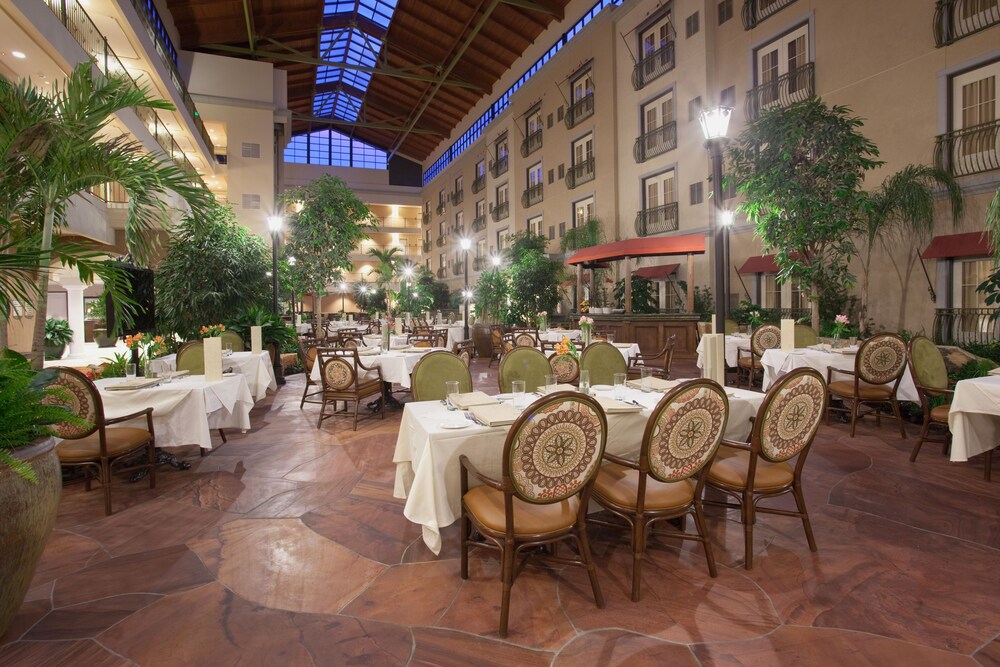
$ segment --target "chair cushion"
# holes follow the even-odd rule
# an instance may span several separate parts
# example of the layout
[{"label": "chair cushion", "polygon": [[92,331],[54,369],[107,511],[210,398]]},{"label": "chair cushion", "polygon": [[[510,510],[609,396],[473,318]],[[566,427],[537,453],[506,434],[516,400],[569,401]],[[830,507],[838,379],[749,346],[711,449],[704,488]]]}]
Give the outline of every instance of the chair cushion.
[{"label": "chair cushion", "polygon": [[[746,488],[747,482],[750,455],[749,451],[733,447],[721,446],[708,472],[708,482],[716,481],[731,487]],[[792,467],[786,462],[776,463],[769,462],[758,456],[753,489],[764,490],[780,488],[791,484],[794,476]]]},{"label": "chair cushion", "polygon": [[[606,463],[599,469],[595,482],[594,493],[597,500],[606,499],[616,505],[633,508],[637,506],[639,475],[639,471],[616,463]],[[686,506],[693,500],[695,484],[689,479],[674,483],[662,483],[651,477],[647,477],[646,486],[645,508],[652,510],[679,508]]]},{"label": "chair cushion", "polygon": [[[749,368],[751,367],[751,357],[740,357],[738,360],[738,364],[740,367]],[[761,362],[755,358],[752,360],[753,368],[760,370],[763,368]]]},{"label": "chair cushion", "polygon": [[948,423],[950,404],[945,404],[932,408],[930,414],[931,421],[942,423]]},{"label": "chair cushion", "polygon": [[[120,428],[106,428],[106,434],[107,456],[112,457],[119,456],[140,447],[148,442],[152,435],[145,429],[122,427]],[[84,438],[72,440],[63,440],[57,446],[57,453],[60,461],[69,462],[77,462],[91,460],[96,460],[100,458],[100,447],[99,430]]]},{"label": "chair cushion", "polygon": [[[868,385],[861,383],[858,388],[861,400],[884,400],[889,399],[892,394],[892,388],[885,385]],[[854,398],[854,382],[849,380],[833,381],[828,386],[831,393],[838,396]]]},{"label": "chair cushion", "polygon": [[[576,521],[579,509],[579,496],[574,496],[553,504],[537,505],[525,502],[515,497],[513,503],[514,531],[515,535],[531,535],[557,531],[572,526]],[[481,486],[471,489],[463,498],[463,502],[469,513],[479,524],[491,530],[503,533],[505,529],[504,493],[487,486]]]}]

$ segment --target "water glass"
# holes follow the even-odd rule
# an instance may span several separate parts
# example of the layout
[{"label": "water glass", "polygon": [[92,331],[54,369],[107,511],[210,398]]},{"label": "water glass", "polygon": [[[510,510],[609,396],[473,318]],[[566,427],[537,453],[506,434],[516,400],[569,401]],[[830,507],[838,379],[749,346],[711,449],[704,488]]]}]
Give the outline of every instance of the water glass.
[{"label": "water glass", "polygon": [[545,377],[545,382],[544,393],[547,394],[555,392],[555,386],[557,383],[557,376],[553,374],[546,374]]},{"label": "water glass", "polygon": [[641,390],[645,393],[649,393],[652,391],[651,380],[653,376],[653,370],[651,367],[643,366],[640,369]]},{"label": "water glass", "polygon": [[135,380],[137,373],[137,365],[133,363],[128,363],[125,367],[125,375],[127,380]]},{"label": "water glass", "polygon": [[579,391],[586,394],[589,394],[590,384],[590,375],[589,370],[581,370],[579,380]]},{"label": "water glass", "polygon": [[225,355],[228,356],[232,355],[233,352],[232,343],[227,343],[225,346]]},{"label": "water glass", "polygon": [[167,384],[171,383],[173,376],[173,371],[167,370],[160,374],[160,379],[163,384]]},{"label": "water glass", "polygon": [[458,409],[455,400],[459,393],[459,381],[446,381],[445,386],[446,398],[449,409]]},{"label": "water glass", "polygon": [[614,332],[608,332],[607,335],[607,342],[613,344],[615,341],[615,336]]},{"label": "water glass", "polygon": [[857,346],[857,337],[849,337],[849,344],[852,348]]},{"label": "water glass", "polygon": [[513,406],[517,409],[523,409],[527,404],[526,396],[525,392],[526,384],[525,380],[512,380]]},{"label": "water glass", "polygon": [[620,401],[624,400],[626,395],[626,381],[627,373],[614,373],[614,381],[613,398]]}]

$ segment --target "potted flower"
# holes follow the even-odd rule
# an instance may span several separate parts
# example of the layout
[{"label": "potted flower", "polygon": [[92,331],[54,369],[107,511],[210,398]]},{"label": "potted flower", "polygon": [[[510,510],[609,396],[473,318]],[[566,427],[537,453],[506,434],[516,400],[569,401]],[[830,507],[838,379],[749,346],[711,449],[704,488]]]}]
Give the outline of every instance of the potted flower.
[{"label": "potted flower", "polygon": [[594,319],[588,316],[581,316],[579,320],[579,324],[582,334],[583,343],[584,347],[589,346],[594,326]]},{"label": "potted flower", "polygon": [[838,346],[841,337],[847,329],[849,325],[849,318],[844,314],[838,314],[835,318],[833,326],[833,345],[834,347]]},{"label": "potted flower", "polygon": [[144,333],[140,332],[133,335],[126,336],[124,343],[127,349],[131,351],[131,357],[129,363],[134,364],[136,369],[137,377],[144,374],[142,366],[142,357],[141,352],[145,349],[147,337]]},{"label": "potted flower", "polygon": [[547,311],[541,311],[536,314],[537,322],[537,326],[539,331],[548,331],[547,318]]},{"label": "potted flower", "polygon": [[66,320],[53,318],[47,318],[45,325],[44,353],[46,359],[55,360],[62,358],[66,345],[73,341],[74,333]]},{"label": "potted flower", "polygon": [[219,337],[226,329],[225,325],[220,323],[220,324],[207,325],[201,327],[199,333],[201,338],[203,339],[211,337]]},{"label": "potted flower", "polygon": [[763,323],[763,318],[760,310],[755,309],[748,312],[748,325],[750,334]]},{"label": "potted flower", "polygon": [[48,402],[66,391],[49,385],[57,375],[55,369],[34,372],[24,357],[5,349],[0,356],[0,516],[4,517],[0,525],[0,637],[6,632],[22,602],[55,521],[61,489],[61,472],[51,425],[62,422],[87,428],[87,422],[71,414],[64,407]]}]

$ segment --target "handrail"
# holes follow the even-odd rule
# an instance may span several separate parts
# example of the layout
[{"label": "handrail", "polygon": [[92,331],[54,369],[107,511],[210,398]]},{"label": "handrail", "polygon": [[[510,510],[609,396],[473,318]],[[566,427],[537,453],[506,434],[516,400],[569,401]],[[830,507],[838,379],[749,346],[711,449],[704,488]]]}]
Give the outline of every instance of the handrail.
[{"label": "handrail", "polygon": [[475,217],[472,222],[472,231],[475,233],[483,230],[487,228],[487,223],[485,214]]},{"label": "handrail", "polygon": [[497,222],[508,217],[509,213],[509,201],[502,201],[491,209],[491,216],[495,222]]},{"label": "handrail", "polygon": [[584,119],[594,114],[594,93],[590,92],[583,96],[567,108],[564,121],[567,128],[571,128]]},{"label": "handrail", "polygon": [[962,176],[1000,169],[1000,119],[991,122],[953,131],[936,137],[934,153],[934,161],[936,166],[947,171],[954,176]]},{"label": "handrail", "polygon": [[637,235],[642,237],[677,230],[679,226],[678,215],[678,202],[672,202],[661,206],[641,210],[637,213],[635,221],[635,230]]},{"label": "handrail", "polygon": [[591,157],[573,165],[567,170],[566,177],[567,188],[572,189],[583,183],[593,180],[595,176],[595,157]]},{"label": "handrail", "polygon": [[507,172],[509,164],[509,160],[507,154],[490,163],[490,167],[491,175],[496,178]]},{"label": "handrail", "polygon": [[665,153],[676,148],[677,144],[676,121],[671,121],[641,135],[636,139],[633,149],[633,155],[636,162],[641,163],[652,157]]},{"label": "handrail", "polygon": [[991,318],[996,308],[987,308],[954,308],[936,309],[933,329],[934,341],[939,344],[962,344],[975,343],[984,344],[1000,340],[1000,318],[996,319]]},{"label": "handrail", "polygon": [[543,183],[540,182],[530,186],[523,191],[521,201],[523,207],[530,207],[542,201],[544,197],[543,187]]},{"label": "handrail", "polygon": [[522,157],[526,157],[542,147],[542,129],[537,129],[536,131],[526,136],[522,142],[520,150]]},{"label": "handrail", "polygon": [[673,69],[675,65],[674,41],[669,41],[656,50],[646,55],[642,55],[634,67],[631,79],[634,90],[639,90],[651,81]]},{"label": "handrail", "polygon": [[934,24],[935,43],[937,47],[949,45],[962,38],[971,35],[995,25],[1000,24],[1000,5],[992,5],[978,11],[980,4],[973,0],[937,0],[935,9]]},{"label": "handrail", "polygon": [[471,189],[474,194],[481,192],[485,187],[486,177],[485,179],[485,174],[475,177],[472,183]]},{"label": "handrail", "polygon": [[745,0],[742,11],[743,24],[745,29],[749,30],[755,27],[761,22],[792,3],[796,0]]},{"label": "handrail", "polygon": [[745,113],[748,122],[753,122],[759,118],[763,110],[772,106],[784,107],[810,98],[815,95],[815,64],[810,62],[780,76],[775,80],[756,86],[747,92],[745,100]]}]

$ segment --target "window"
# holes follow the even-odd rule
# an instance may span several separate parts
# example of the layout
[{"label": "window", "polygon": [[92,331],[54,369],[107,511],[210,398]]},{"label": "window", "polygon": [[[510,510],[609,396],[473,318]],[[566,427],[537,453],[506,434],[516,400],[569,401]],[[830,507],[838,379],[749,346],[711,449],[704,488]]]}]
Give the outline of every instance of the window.
[{"label": "window", "polygon": [[464,229],[464,211],[459,210],[455,215],[455,227],[456,233],[463,233]]},{"label": "window", "polygon": [[671,39],[672,28],[671,25],[671,12],[666,12],[649,26],[641,31],[639,35],[640,45],[640,60],[646,60],[668,45]]},{"label": "window", "polygon": [[433,271],[432,264],[432,258],[428,257],[425,261],[425,265],[426,269],[430,272]]},{"label": "window", "polygon": [[703,201],[703,182],[700,181],[689,186],[690,194],[690,204],[693,205],[701,204]]},{"label": "window", "polygon": [[475,169],[475,173],[476,179],[483,178],[485,175],[486,168],[485,164],[485,160],[481,160],[476,162]]},{"label": "window", "polygon": [[496,188],[496,203],[498,206],[505,203],[509,200],[509,192],[508,185],[506,182]]},{"label": "window", "polygon": [[588,134],[574,141],[572,145],[572,156],[571,154],[572,165],[574,166],[589,162],[593,157],[593,133]]},{"label": "window", "polygon": [[699,12],[696,12],[686,18],[686,37],[689,38],[693,36],[699,32],[700,26]]},{"label": "window", "polygon": [[761,274],[763,282],[763,308],[778,309],[782,308],[781,285],[777,280],[777,274],[771,273]]},{"label": "window", "polygon": [[[573,210],[572,227],[575,228],[581,226],[587,221],[595,217],[595,201],[593,195],[584,199],[579,200],[573,203]],[[561,224],[560,237],[564,234]]]},{"label": "window", "polygon": [[498,161],[506,158],[509,152],[507,136],[505,132],[497,141],[495,144],[495,156]]},{"label": "window", "polygon": [[571,81],[571,94],[570,101],[571,105],[576,103],[593,93],[594,88],[592,72],[589,68]]},{"label": "window", "polygon": [[439,190],[438,203],[438,208],[441,209],[445,206],[445,193],[444,189]]},{"label": "window", "polygon": [[674,121],[674,101],[673,90],[671,89],[653,100],[641,106],[641,117],[642,131],[643,135],[648,135]]},{"label": "window", "polygon": [[485,258],[487,255],[487,241],[485,237],[477,240],[476,247],[476,258]]},{"label": "window", "polygon": [[439,268],[443,270],[446,266],[446,255],[443,253],[439,255]]},{"label": "window", "polygon": [[721,25],[733,17],[733,0],[723,0],[718,3],[718,24]]},{"label": "window", "polygon": [[700,113],[702,109],[702,104],[701,97],[697,96],[689,101],[689,121],[693,121],[697,120]]},{"label": "window", "polygon": [[782,93],[779,79],[785,75],[787,81],[786,92],[791,101],[795,100],[793,95],[809,86],[809,82],[798,76],[786,76],[797,71],[809,62],[808,24],[804,24],[790,32],[757,49],[755,53],[756,75],[755,85],[760,87],[760,105],[765,106],[778,102]]},{"label": "window", "polygon": [[548,236],[549,240],[554,240],[555,238],[555,226],[549,226],[548,232]]},{"label": "window", "polygon": [[528,219],[527,224],[527,228],[532,234],[539,235],[543,235],[543,215],[538,215]]},{"label": "window", "polygon": [[561,238],[565,236],[566,228],[566,223],[564,222],[559,224],[559,237]]},{"label": "window", "polygon": [[508,249],[510,245],[510,239],[511,235],[508,227],[502,229],[497,231],[497,246],[500,251],[504,251]]},{"label": "window", "polygon": [[525,132],[526,136],[530,136],[543,129],[543,122],[540,107],[536,107],[527,113],[525,121]]},{"label": "window", "polygon": [[528,187],[531,188],[543,184],[543,172],[542,163],[538,162],[527,169],[527,179]]},{"label": "window", "polygon": [[443,221],[439,221],[439,238],[444,238],[447,234],[446,225],[445,221],[441,220]]},{"label": "window", "polygon": [[464,179],[462,175],[456,177],[454,184],[454,193],[461,193],[464,188]]},{"label": "window", "polygon": [[431,234],[429,229],[428,229],[424,231],[424,243],[429,245],[431,241]]},{"label": "window", "polygon": [[973,260],[956,261],[956,286],[958,290],[956,302],[960,308],[986,308],[985,294],[977,292],[976,288],[993,273],[994,263],[993,259],[971,259]]},{"label": "window", "polygon": [[997,91],[997,80],[1000,76],[1000,60],[967,73],[956,76],[952,79],[952,120],[954,130],[969,128],[994,122],[998,118]]},{"label": "window", "polygon": [[476,214],[476,218],[484,217],[486,213],[486,199],[481,199],[476,202],[475,207]]},{"label": "window", "polygon": [[643,208],[648,210],[676,202],[675,179],[675,173],[673,168],[643,179]]},{"label": "window", "polygon": [[730,86],[723,90],[720,95],[720,105],[722,106],[735,107],[735,86]]}]

